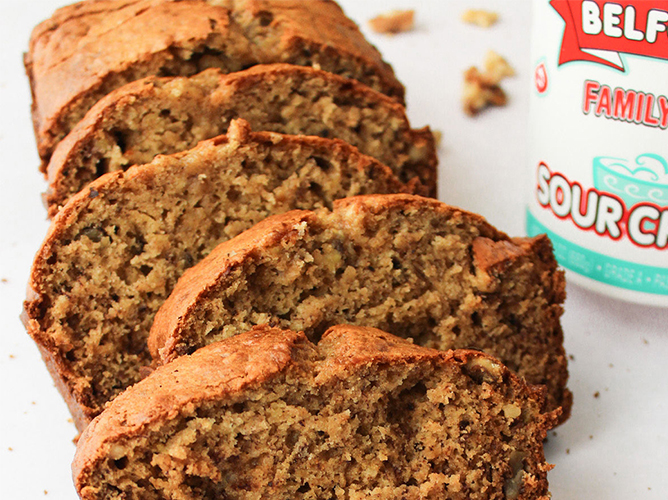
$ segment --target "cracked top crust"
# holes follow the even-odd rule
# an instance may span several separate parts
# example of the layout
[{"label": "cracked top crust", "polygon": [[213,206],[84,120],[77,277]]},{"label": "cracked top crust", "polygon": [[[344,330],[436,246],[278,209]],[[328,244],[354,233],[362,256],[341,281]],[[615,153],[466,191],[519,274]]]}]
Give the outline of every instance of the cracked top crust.
[{"label": "cracked top crust", "polygon": [[210,1],[200,0],[99,0],[81,2],[61,9],[34,29],[24,61],[31,84],[33,97],[33,121],[41,157],[46,160],[55,146],[102,96],[126,83],[150,75],[167,76],[192,75],[208,67],[219,67],[227,72],[237,71],[259,63],[281,62],[318,67],[351,78],[356,79],[403,102],[404,90],[388,64],[383,62],[378,51],[364,39],[358,28],[333,1],[265,0]]}]

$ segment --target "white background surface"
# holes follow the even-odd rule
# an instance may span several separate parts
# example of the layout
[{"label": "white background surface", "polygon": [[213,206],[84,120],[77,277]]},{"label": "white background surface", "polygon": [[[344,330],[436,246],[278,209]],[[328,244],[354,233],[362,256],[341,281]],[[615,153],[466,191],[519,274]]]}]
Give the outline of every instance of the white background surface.
[{"label": "white background surface", "polygon": [[[523,234],[528,168],[525,164],[527,108],[530,70],[529,51],[529,0],[424,0],[341,0],[341,4],[383,54],[407,88],[408,112],[415,127],[427,124],[444,133],[440,151],[440,199],[484,215],[499,228],[513,235]],[[549,436],[545,455],[556,467],[548,475],[554,500],[667,500],[668,489],[668,311],[616,302],[569,285],[563,324],[567,351],[572,355],[570,387],[576,397],[571,419]],[[40,196],[46,185],[37,169],[38,162],[29,115],[30,93],[21,62],[32,27],[65,2],[56,0],[0,1],[0,329],[0,499],[76,499],[70,476],[70,463],[74,453],[75,428],[69,421],[69,414],[18,318],[33,257],[48,227]],[[502,83],[511,99],[508,108],[489,110],[475,119],[465,117],[460,107],[461,73],[472,64],[481,65],[485,53],[491,47],[509,59],[519,75]],[[414,32],[393,37],[371,34],[363,24],[372,16],[392,8],[415,7],[418,24]],[[486,6],[501,13],[500,23],[488,30],[463,25],[458,18],[467,6]]]}]

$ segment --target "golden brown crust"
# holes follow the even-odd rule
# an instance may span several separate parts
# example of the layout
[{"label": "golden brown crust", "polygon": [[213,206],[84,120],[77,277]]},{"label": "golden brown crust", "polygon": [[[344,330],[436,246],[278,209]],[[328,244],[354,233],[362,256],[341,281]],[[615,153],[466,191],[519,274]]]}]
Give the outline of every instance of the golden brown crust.
[{"label": "golden brown crust", "polygon": [[202,0],[171,1],[165,0],[101,0],[83,2],[58,10],[52,17],[35,28],[25,60],[34,98],[33,118],[40,156],[46,160],[55,145],[100,97],[125,83],[152,74],[192,74],[207,67],[221,65],[231,72],[257,63],[288,62],[304,65],[319,65],[324,69],[359,79],[392,96],[403,99],[403,88],[394,76],[391,67],[383,62],[377,50],[366,42],[356,26],[333,1],[302,2],[295,0],[240,0],[215,3]]},{"label": "golden brown crust", "polygon": [[[107,458],[118,459],[114,455],[115,446],[127,447],[135,438],[145,436],[172,421],[200,414],[197,410],[206,404],[240,400],[244,391],[270,380],[292,367],[312,382],[314,393],[329,380],[348,379],[369,366],[381,366],[385,369],[415,365],[431,366],[446,373],[450,366],[453,379],[462,375],[488,384],[486,399],[495,394],[513,394],[508,400],[494,403],[525,411],[532,403],[539,409],[544,395],[542,388],[528,386],[493,357],[471,350],[439,351],[418,346],[410,342],[373,328],[345,325],[332,326],[323,336],[317,345],[310,343],[304,334],[260,325],[249,331],[202,348],[194,353],[157,368],[151,375],[118,397],[89,425],[80,438],[72,467],[74,480],[79,492],[92,483]],[[542,498],[547,492],[546,472],[549,468],[542,455],[542,441],[547,431],[556,424],[558,411],[547,413],[526,415],[522,427],[527,426],[530,437],[523,452],[525,461],[537,469],[526,473],[527,488],[521,498]],[[502,445],[488,442],[490,452]],[[445,378],[442,383],[447,384],[451,379]],[[509,387],[507,391],[498,387]]]},{"label": "golden brown crust", "polygon": [[456,222],[468,222],[476,226],[482,236],[499,240],[509,240],[508,236],[495,228],[481,215],[444,203],[436,199],[418,196],[408,193],[388,196],[364,195],[339,199],[334,202],[334,210],[351,213],[368,213],[372,215],[378,215],[393,209],[414,210],[427,210]]},{"label": "golden brown crust", "polygon": [[206,257],[206,265],[195,265],[182,275],[177,285],[178,293],[172,293],[154,320],[148,340],[148,349],[155,361],[161,358],[160,351],[173,348],[176,337],[170,334],[179,329],[180,319],[200,302],[226,278],[234,279],[234,270],[256,255],[280,242],[296,238],[302,230],[301,224],[315,220],[315,214],[309,211],[297,210],[281,214],[274,215],[260,222],[231,240],[220,244]]},{"label": "golden brown crust", "polygon": [[[423,332],[432,328],[434,334],[415,341],[437,348],[473,347],[489,351],[534,383],[549,385],[549,407],[564,406],[564,419],[568,415],[572,397],[566,386],[568,374],[560,321],[564,292],[564,275],[557,267],[549,240],[545,236],[513,239],[493,228],[481,217],[431,199],[397,194],[359,196],[335,201],[333,212],[292,212],[265,220],[261,225],[215,248],[210,255],[185,273],[156,316],[149,338],[149,349],[154,359],[167,362],[215,339],[234,334],[240,322],[252,326],[255,316],[276,325],[290,326],[296,314],[299,327],[315,338],[322,322],[350,322],[389,329],[407,321],[427,322]],[[257,267],[266,276],[296,273],[300,276],[319,276],[318,280],[271,281],[255,273]],[[341,248],[335,261],[325,260],[323,247]],[[407,238],[416,238],[412,246],[393,247],[392,238],[401,246]],[[294,264],[282,259],[281,254],[298,256]],[[298,305],[278,297],[298,296]],[[434,236],[429,227],[448,227]],[[446,241],[455,244],[447,250],[438,250]],[[462,273],[448,276],[448,269],[459,269]],[[358,281],[349,282],[342,277],[348,273]],[[406,290],[408,299],[392,290]],[[386,268],[392,254],[391,263],[397,273]],[[310,264],[314,257],[326,265]],[[235,301],[245,305],[237,310]],[[275,303],[268,297],[278,294]],[[391,281],[392,288],[381,285]]]},{"label": "golden brown crust", "polygon": [[[187,195],[182,192],[162,195],[164,188],[195,178],[200,182],[214,183],[216,177],[226,175],[223,162],[228,154],[239,160],[255,151],[277,151],[276,161],[282,161],[283,173],[304,171],[307,179],[311,174],[308,165],[295,164],[294,155],[319,154],[340,166],[342,174],[358,179],[348,187],[338,186],[338,178],[331,177],[332,186],[322,186],[324,191],[318,195],[323,203],[330,196],[343,196],[358,189],[399,190],[407,188],[391,174],[388,168],[341,141],[307,136],[286,136],[273,133],[252,132],[244,121],[235,121],[229,134],[203,142],[195,149],[174,155],[158,157],[150,164],[107,174],[73,197],[55,217],[33,263],[23,320],[28,332],[39,346],[76,420],[77,425],[81,430],[101,409],[91,386],[91,373],[72,373],[73,362],[69,357],[91,333],[107,327],[113,321],[119,331],[125,328],[145,344],[150,322],[143,333],[137,324],[123,326],[118,322],[126,301],[137,302],[133,307],[150,307],[144,303],[170,291],[152,288],[167,287],[179,277],[183,256],[191,260],[190,253],[206,253],[218,243],[230,237],[217,229],[199,234],[200,241],[192,248],[177,235],[200,228],[172,222],[195,211],[195,201],[183,214],[177,206],[169,223],[170,201],[187,200]],[[104,248],[82,246],[76,255],[66,255],[72,241],[87,241],[86,231],[89,223],[105,225],[100,234],[114,238],[111,228],[130,228],[140,240],[140,245],[161,248],[145,262],[152,267],[163,261],[165,277],[144,284],[141,289],[114,300],[111,282],[128,269],[139,268],[141,255],[126,254],[128,245],[118,236],[116,258],[128,260],[118,269],[112,268]],[[256,211],[247,215],[231,216],[228,205],[220,211],[229,213],[222,222],[237,232],[272,213],[304,206],[317,191],[301,193],[290,187],[284,195],[286,199],[265,201],[258,193],[254,202]],[[103,296],[113,301],[105,306],[90,305],[90,296],[81,297],[71,290],[73,286],[94,295],[98,304]],[[67,315],[74,315],[77,322],[90,313],[85,328],[71,328]],[[101,355],[98,365],[108,364],[116,369],[124,369],[123,363]],[[152,197],[151,207],[138,206],[139,198],[145,195]],[[114,356],[123,356],[125,347],[120,344],[114,349]],[[143,356],[143,365],[151,364],[145,348],[137,356]],[[220,214],[216,211],[205,220],[213,225]],[[67,297],[67,314],[58,309]],[[141,321],[155,313],[146,308]],[[163,242],[172,237],[172,248]],[[164,228],[155,233],[154,223]],[[107,274],[97,274],[99,269],[107,269]],[[325,174],[336,175],[334,167]],[[241,172],[239,178],[251,175]],[[301,179],[295,189],[301,189]],[[148,236],[157,240],[152,244]]]},{"label": "golden brown crust", "polygon": [[[283,133],[297,133],[343,139],[392,168],[396,175],[407,180],[415,178],[425,186],[424,194],[436,195],[437,158],[433,136],[428,128],[411,129],[403,106],[392,99],[354,80],[313,68],[278,63],[255,66],[243,71],[226,74],[217,69],[210,69],[191,77],[148,77],[125,85],[102,98],[57,146],[47,166],[49,189],[44,198],[52,217],[71,195],[93,179],[109,170],[128,169],[132,164],[149,162],[154,154],[168,154],[193,147],[197,142],[226,132],[232,117],[245,118],[256,131],[265,130]],[[273,89],[280,89],[279,97],[271,93]],[[285,114],[284,120],[276,120],[276,116]],[[171,143],[164,137],[176,137]],[[160,117],[164,109],[169,116]]]},{"label": "golden brown crust", "polygon": [[[201,301],[206,300],[208,293],[221,286],[221,279],[232,278],[233,270],[245,262],[281,241],[287,244],[300,236],[304,229],[302,224],[318,223],[316,213],[305,211],[295,211],[270,217],[233,239],[219,245],[199,264],[189,269],[180,279],[175,289],[156,316],[148,341],[148,347],[154,359],[173,360],[172,356],[163,359],[159,351],[171,351],[180,340],[176,334],[182,327],[182,319]],[[482,233],[490,237],[507,239],[508,237],[491,226],[479,215],[464,211],[436,200],[412,195],[397,194],[380,196],[364,195],[335,200],[333,209],[338,212],[363,213],[372,217],[393,208],[409,209],[413,208],[430,209],[446,217],[469,219],[480,225]]]},{"label": "golden brown crust", "polygon": [[[304,233],[304,224],[318,224],[318,217],[316,213],[305,211],[294,211],[270,217],[233,239],[218,245],[203,261],[189,269],[180,279],[175,289],[156,316],[148,341],[149,350],[154,359],[169,362],[179,355],[175,350],[181,340],[178,333],[183,327],[183,318],[201,302],[207,300],[209,293],[222,286],[223,281],[235,279],[233,270],[280,242],[288,244]],[[509,240],[508,236],[489,225],[482,216],[456,208],[434,199],[411,195],[397,194],[393,195],[364,195],[335,200],[333,210],[342,214],[363,214],[371,218],[393,209],[425,209],[440,213],[444,218],[463,219],[479,225],[480,232],[489,238]],[[166,357],[159,353],[173,352]]]},{"label": "golden brown crust", "polygon": [[80,470],[82,458],[89,454],[88,450],[96,450],[101,442],[121,436],[130,436],[142,431],[148,423],[165,418],[186,406],[236,393],[255,383],[260,383],[284,369],[293,361],[292,350],[296,344],[308,342],[303,333],[259,327],[244,335],[240,335],[229,341],[212,344],[190,356],[183,357],[176,362],[157,369],[148,377],[116,398],[110,408],[86,428],[79,441],[77,456],[73,467]]}]

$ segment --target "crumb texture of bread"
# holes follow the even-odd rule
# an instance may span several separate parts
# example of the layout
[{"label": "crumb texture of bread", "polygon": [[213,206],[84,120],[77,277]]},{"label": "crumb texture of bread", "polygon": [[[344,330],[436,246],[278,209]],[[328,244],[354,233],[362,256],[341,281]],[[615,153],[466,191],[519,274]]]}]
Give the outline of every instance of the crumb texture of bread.
[{"label": "crumb texture of bread", "polygon": [[358,194],[399,192],[406,188],[386,167],[340,140],[251,131],[245,121],[235,120],[228,135],[205,141],[192,150],[156,158],[152,163],[104,175],[71,199],[57,215],[34,261],[30,284],[31,292],[25,303],[24,323],[40,349],[81,430],[101,410],[105,402],[141,378],[143,369],[152,361],[145,345],[153,317],[184,271],[208,254],[217,244],[237,235],[269,215],[293,210],[332,206],[335,199]]},{"label": "crumb texture of bread", "polygon": [[365,40],[355,23],[348,19],[335,1],[265,0],[86,0],[60,9],[34,29],[24,60],[33,95],[33,121],[40,156],[45,163],[57,144],[101,97],[129,82],[151,75],[164,76],[190,76],[213,66],[227,72],[239,71],[256,64],[281,62],[316,67],[360,81],[403,102],[404,90],[390,66],[382,60],[378,51]]},{"label": "crumb texture of bread", "polygon": [[552,467],[545,462],[542,443],[557,414],[542,412],[542,391],[523,382],[492,357],[473,351],[440,351],[424,348],[375,329],[339,325],[330,328],[316,346],[302,334],[263,326],[206,347],[160,368],[112,402],[81,435],[73,465],[74,481],[82,500],[122,499],[137,500],[226,498],[231,499],[287,498],[298,499],[376,499],[548,500],[547,471]]},{"label": "crumb texture of bread", "polygon": [[560,319],[564,297],[564,274],[558,269],[547,237],[512,240],[477,216],[434,200],[408,195],[370,195],[336,201],[334,210],[293,212],[269,219],[215,249],[207,258],[186,272],[156,316],[149,339],[149,348],[154,358],[165,363],[212,342],[244,332],[255,325],[266,323],[303,332],[316,341],[329,326],[342,323],[373,327],[414,340],[418,344],[439,349],[476,348],[493,355],[532,384],[548,386],[547,408],[563,407],[567,418],[571,397],[566,385],[568,375]]},{"label": "crumb texture of bread", "polygon": [[52,156],[47,169],[49,185],[46,201],[52,216],[66,200],[96,178],[110,171],[125,170],[135,164],[149,163],[157,154],[169,154],[193,148],[198,142],[226,133],[232,119],[242,118],[249,122],[253,130],[318,136],[341,139],[390,167],[401,181],[423,184],[425,194],[436,196],[437,160],[433,137],[428,128],[411,129],[404,107],[392,99],[356,81],[313,68],[284,64],[256,65],[248,70],[225,74],[218,69],[210,69],[191,77],[149,77],[126,85],[110,93],[95,105],[58,146]]}]

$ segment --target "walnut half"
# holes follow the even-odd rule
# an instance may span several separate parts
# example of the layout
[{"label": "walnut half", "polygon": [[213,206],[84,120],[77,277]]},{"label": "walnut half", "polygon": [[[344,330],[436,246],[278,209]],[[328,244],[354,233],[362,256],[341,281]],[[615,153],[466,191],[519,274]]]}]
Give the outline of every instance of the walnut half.
[{"label": "walnut half", "polygon": [[484,63],[485,71],[481,72],[477,67],[471,67],[464,72],[464,85],[463,104],[464,110],[468,115],[473,116],[477,114],[485,108],[492,105],[497,106],[503,106],[507,104],[507,97],[503,89],[499,85],[503,78],[516,74],[513,69],[504,58],[495,52],[490,50],[487,54]]}]

